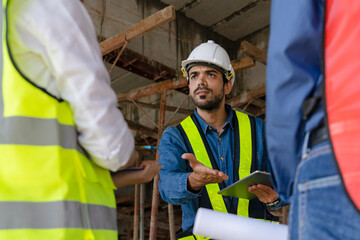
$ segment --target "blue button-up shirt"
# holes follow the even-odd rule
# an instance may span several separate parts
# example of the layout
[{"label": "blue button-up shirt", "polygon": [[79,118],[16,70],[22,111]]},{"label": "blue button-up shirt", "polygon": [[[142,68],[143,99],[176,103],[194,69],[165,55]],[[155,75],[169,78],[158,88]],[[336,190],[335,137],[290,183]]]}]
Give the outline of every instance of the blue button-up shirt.
[{"label": "blue button-up shirt", "polygon": [[266,130],[267,144],[271,165],[271,173],[274,179],[274,186],[282,200],[290,203],[296,170],[301,158],[302,147],[305,134],[320,125],[324,117],[324,112],[320,104],[315,108],[311,118],[305,121],[303,117],[302,104],[308,97],[317,95],[321,83],[324,78],[323,71],[323,44],[322,40],[324,36],[324,1],[319,0],[313,1],[305,1],[291,0],[285,1],[273,0],[271,8],[271,30],[269,42],[266,93]]},{"label": "blue button-up shirt", "polygon": [[[198,197],[201,196],[203,189],[198,193],[193,193],[187,189],[187,180],[188,176],[192,171],[187,160],[181,158],[182,154],[188,152],[186,146],[180,133],[176,127],[168,127],[163,133],[158,152],[160,157],[159,162],[163,166],[160,172],[159,192],[164,200],[172,204],[181,204],[183,214],[182,229],[187,230],[193,225],[196,212],[199,206],[199,202]],[[195,114],[200,124],[200,126],[209,144],[210,148],[219,167],[219,170],[225,173],[229,176],[229,180],[225,181],[227,186],[234,182],[233,175],[234,138],[234,129],[232,123],[232,119],[234,112],[230,106],[226,105],[226,110],[228,114],[227,120],[223,127],[222,133],[218,135],[217,130],[213,127],[207,124],[198,114],[195,109]],[[264,124],[261,119],[256,118],[257,161],[258,170],[263,170],[267,171],[267,159],[266,148],[264,138]],[[232,204],[237,207],[238,201],[235,197]],[[227,201],[225,204],[229,204]]]}]

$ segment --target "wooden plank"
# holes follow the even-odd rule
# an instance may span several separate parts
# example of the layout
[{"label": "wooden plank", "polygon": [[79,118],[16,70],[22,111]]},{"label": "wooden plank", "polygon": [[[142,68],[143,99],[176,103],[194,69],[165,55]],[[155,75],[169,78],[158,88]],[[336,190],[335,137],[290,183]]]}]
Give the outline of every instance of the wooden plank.
[{"label": "wooden plank", "polygon": [[117,219],[128,222],[133,222],[133,217],[132,215],[124,214],[117,212]]},{"label": "wooden plank", "polygon": [[267,64],[267,55],[266,51],[263,50],[246,41],[242,41],[241,44],[241,49],[245,54],[262,63],[265,65]]},{"label": "wooden plank", "polygon": [[[138,101],[136,102],[140,107],[145,108],[158,110],[160,109],[160,105],[144,103],[142,102],[138,102]],[[178,113],[187,115],[191,115],[193,112],[193,110],[186,109],[180,108],[179,109],[177,112]],[[166,106],[165,109],[167,111],[171,112],[175,112],[177,108],[177,107],[170,106]],[[131,101],[124,101],[121,103],[128,104],[133,104],[133,102]]]},{"label": "wooden plank", "polygon": [[265,86],[263,86],[256,88],[256,89],[241,93],[241,94],[237,96],[226,101],[226,103],[230,105],[234,108],[247,103],[254,99],[264,96],[265,96],[266,90]]},{"label": "wooden plank", "polygon": [[[121,55],[119,59],[115,65],[119,67],[148,79],[154,81],[160,82],[169,79],[176,78],[176,71],[169,67],[156,61],[138,53],[128,48],[126,48]],[[111,53],[107,54],[103,59],[111,64],[113,64],[118,52],[117,49]]]},{"label": "wooden plank", "polygon": [[175,12],[175,8],[171,5],[163,9],[144,19],[123,31],[105,40],[100,43],[100,48],[103,55],[104,55],[121,47],[125,40],[129,42],[162,25],[166,23],[174,20],[176,16]]},{"label": "wooden plank", "polygon": [[257,107],[254,105],[251,104],[248,106],[244,109],[242,109],[241,107],[237,107],[233,108],[235,109],[246,114],[256,117],[259,117],[263,115],[264,113],[265,115],[265,108],[261,108]]},{"label": "wooden plank", "polygon": [[251,103],[252,104],[261,108],[265,108],[266,102],[264,100],[260,99],[253,99]]},{"label": "wooden plank", "polygon": [[260,109],[254,113],[255,117],[258,117],[266,113],[266,109],[264,108],[262,108]]},{"label": "wooden plank", "polygon": [[238,60],[232,61],[231,63],[233,67],[234,71],[238,71],[241,70],[255,66],[255,61],[250,57],[245,57]]},{"label": "wooden plank", "polygon": [[133,200],[133,196],[131,195],[124,195],[126,196],[117,197],[116,199],[116,203],[119,204],[131,201]]},{"label": "wooden plank", "polygon": [[164,89],[168,90],[175,89],[187,86],[187,80],[184,78],[180,78],[179,80],[173,79],[148,85],[146,86],[131,90],[125,93],[119,93],[117,94],[118,102],[126,101],[127,100],[132,99],[136,99],[148,96],[157,93],[161,92]]},{"label": "wooden plank", "polygon": [[[127,35],[123,34],[116,37],[112,36],[114,37],[108,38],[112,40],[111,41],[107,41],[108,39],[103,41],[98,45],[100,45],[100,49],[102,53],[103,56],[110,52],[115,50],[121,47],[125,44],[126,40],[126,36]],[[105,51],[106,51],[106,53],[102,52]]]}]

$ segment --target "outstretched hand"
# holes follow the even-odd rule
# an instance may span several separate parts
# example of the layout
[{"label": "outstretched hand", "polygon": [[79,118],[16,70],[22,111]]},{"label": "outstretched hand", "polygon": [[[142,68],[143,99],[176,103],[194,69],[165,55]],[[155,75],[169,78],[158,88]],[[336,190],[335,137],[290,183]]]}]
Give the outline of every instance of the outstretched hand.
[{"label": "outstretched hand", "polygon": [[201,188],[207,184],[212,183],[218,183],[229,179],[229,177],[224,173],[220,171],[212,169],[208,167],[207,167],[197,160],[194,154],[188,153],[182,154],[182,158],[188,160],[193,171],[189,176],[188,179],[188,187],[190,191],[196,192],[200,190],[201,190]]}]

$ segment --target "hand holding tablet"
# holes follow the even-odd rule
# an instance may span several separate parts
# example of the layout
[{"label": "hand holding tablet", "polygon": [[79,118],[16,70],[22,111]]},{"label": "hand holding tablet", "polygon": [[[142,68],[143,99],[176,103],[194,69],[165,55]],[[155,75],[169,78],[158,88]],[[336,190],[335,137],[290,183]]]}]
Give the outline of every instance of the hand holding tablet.
[{"label": "hand holding tablet", "polygon": [[256,195],[249,192],[248,189],[250,186],[258,184],[267,185],[265,186],[273,187],[270,177],[270,175],[268,172],[260,171],[254,171],[254,172],[247,176],[241,179],[227,187],[218,192],[220,194],[226,196],[249,199],[250,200],[256,198]]}]

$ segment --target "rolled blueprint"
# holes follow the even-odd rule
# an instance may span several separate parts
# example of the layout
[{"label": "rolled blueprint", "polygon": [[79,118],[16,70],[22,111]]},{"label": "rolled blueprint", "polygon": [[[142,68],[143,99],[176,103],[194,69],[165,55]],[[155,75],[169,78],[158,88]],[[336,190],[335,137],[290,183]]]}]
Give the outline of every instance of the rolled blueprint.
[{"label": "rolled blueprint", "polygon": [[261,220],[253,219],[239,216],[232,214],[223,213],[203,208],[200,208],[197,212],[193,232],[195,234],[221,240],[261,240],[265,239],[270,240],[287,240],[288,230],[287,225],[268,222]]}]

